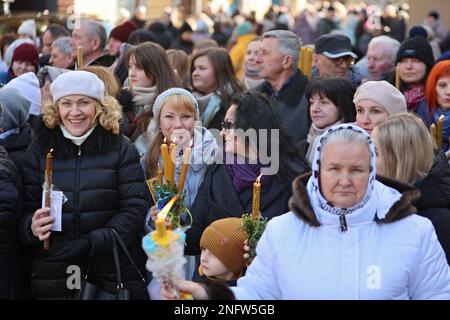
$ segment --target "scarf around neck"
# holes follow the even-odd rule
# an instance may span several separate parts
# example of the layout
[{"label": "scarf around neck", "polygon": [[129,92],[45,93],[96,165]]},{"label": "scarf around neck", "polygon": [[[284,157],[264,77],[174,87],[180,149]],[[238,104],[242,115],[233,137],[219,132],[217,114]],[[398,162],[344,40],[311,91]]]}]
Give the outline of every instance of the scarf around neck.
[{"label": "scarf around neck", "polygon": [[[341,124],[329,128],[325,133],[321,135],[315,151],[312,166],[312,175],[307,184],[307,191],[314,211],[318,216],[320,222],[336,219],[338,215],[340,222],[340,226],[341,232],[346,232],[347,226],[345,216],[348,215],[355,217],[359,217],[363,216],[364,220],[368,220],[367,215],[373,218],[377,215],[377,204],[381,201],[383,204],[383,200],[378,201],[376,196],[371,197],[375,192],[374,190],[376,182],[376,161],[374,147],[369,135],[362,129],[353,124]],[[327,200],[323,195],[320,189],[320,183],[319,179],[320,173],[320,159],[323,148],[322,143],[333,132],[344,129],[350,129],[365,137],[368,143],[370,151],[370,170],[368,182],[364,196],[360,202],[349,208],[342,208],[336,207]],[[383,184],[379,183],[378,189],[382,189]],[[397,191],[398,196],[397,201],[400,196]],[[387,210],[383,213],[386,214]]]},{"label": "scarf around neck", "polygon": [[407,90],[402,93],[404,94],[406,101],[407,105],[407,109],[410,113],[411,112],[415,111],[418,107],[420,102],[424,97],[425,93],[424,92],[424,87],[422,84],[421,86],[415,87]]},{"label": "scarf around neck", "polygon": [[[157,93],[157,87],[155,86],[149,88],[143,87],[137,87],[133,86],[132,89],[133,102],[137,105],[143,107],[151,106]],[[127,89],[130,90],[129,86]]]},{"label": "scarf around neck", "polygon": [[78,137],[74,136],[61,124],[60,123],[60,128],[65,138],[66,138],[72,141],[75,145],[80,146],[81,146],[90,135],[93,131],[96,128],[97,124],[95,125],[90,129],[83,135]]},{"label": "scarf around neck", "polygon": [[[249,164],[244,157],[236,155],[225,154],[226,160],[225,165],[230,176],[232,180],[234,188],[238,194],[247,188],[251,187],[257,178],[261,173],[261,164]],[[267,175],[263,175],[260,181],[262,186],[266,185],[270,180],[271,176]]]}]

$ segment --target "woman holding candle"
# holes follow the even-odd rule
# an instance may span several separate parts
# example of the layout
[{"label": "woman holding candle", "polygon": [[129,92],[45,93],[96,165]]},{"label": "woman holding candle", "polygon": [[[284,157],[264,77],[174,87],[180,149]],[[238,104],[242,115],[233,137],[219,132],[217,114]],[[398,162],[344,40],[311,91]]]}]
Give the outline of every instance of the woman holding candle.
[{"label": "woman holding candle", "polygon": [[[376,180],[376,159],[374,147],[368,134],[356,125],[342,124],[333,127],[323,134],[315,153],[312,170],[314,174],[298,177],[293,183],[293,196],[289,202],[291,211],[273,219],[269,222],[258,244],[256,257],[236,286],[231,288],[235,298],[244,300],[263,299],[277,300],[308,299],[352,299],[371,300],[394,299],[399,300],[450,299],[450,269],[432,224],[428,219],[418,216],[412,203],[420,196],[416,189],[401,193]],[[175,286],[180,290],[192,293],[195,299],[214,299],[218,291],[213,292],[206,287],[190,282],[179,281]],[[173,295],[164,290],[163,297],[173,299]]]},{"label": "woman holding candle", "polygon": [[[34,299],[72,299],[77,293],[67,287],[67,266],[79,265],[83,274],[89,265],[88,281],[107,291],[114,292],[117,284],[112,249],[112,228],[121,236],[139,269],[144,273],[145,257],[140,247],[140,243],[147,206],[148,193],[136,150],[126,137],[119,135],[120,107],[114,98],[106,95],[103,82],[94,74],[86,71],[71,71],[57,77],[50,87],[52,100],[43,107],[43,122],[27,151],[24,167],[25,177],[25,206],[20,228],[22,242],[33,251],[31,288]],[[44,173],[45,168],[51,170],[54,189],[62,191],[67,199],[63,204],[61,216],[62,232],[50,232],[54,222],[52,217],[47,217],[50,208],[41,208]],[[145,283],[141,281],[123,252],[119,250],[123,284],[130,289],[132,299],[145,299]],[[53,148],[53,160],[46,165],[46,154]],[[50,240],[49,250],[43,250],[41,242],[46,239]]]},{"label": "woman holding candle", "polygon": [[[153,114],[158,131],[154,133],[155,137],[143,158],[145,159],[145,170],[147,178],[157,177],[159,168],[163,171],[166,183],[168,177],[178,186],[180,192],[185,191],[185,203],[189,209],[193,203],[203,179],[207,164],[213,162],[217,152],[217,143],[215,137],[206,129],[198,125],[199,113],[197,101],[189,91],[181,88],[172,88],[165,91],[157,97],[153,106]],[[182,177],[181,171],[185,173]],[[183,184],[181,189],[179,183]]]},{"label": "woman holding candle", "polygon": [[421,198],[416,204],[419,214],[430,219],[435,227],[437,236],[447,256],[447,260],[450,265],[450,166],[445,156],[442,152],[435,154],[434,142],[427,128],[421,119],[410,113],[405,113],[392,116],[379,124],[372,133],[372,137],[377,155],[377,174],[399,181],[398,185],[407,191],[410,183],[421,191]]},{"label": "woman holding candle", "polygon": [[[439,147],[445,152],[449,151],[450,140],[450,60],[445,60],[436,64],[431,71],[426,84],[425,95],[425,99],[418,109],[417,114],[424,120],[428,127],[434,123],[437,128],[442,126],[442,130],[436,130],[436,134],[441,136],[442,143]],[[439,122],[443,124],[439,126]],[[443,115],[445,118],[441,119]]]},{"label": "woman holding candle", "polygon": [[155,128],[157,128],[153,119],[152,108],[154,101],[159,94],[168,89],[179,85],[176,75],[168,60],[165,50],[160,45],[150,42],[146,42],[129,49],[126,54],[125,61],[128,68],[128,80],[129,84],[127,87],[132,95],[134,104],[134,119],[132,114],[127,113],[128,121],[135,124],[136,128],[132,135],[132,139],[141,156],[146,152],[154,137]]},{"label": "woman holding candle", "polygon": [[[261,94],[253,92],[247,92],[236,96],[226,114],[221,133],[224,139],[224,162],[210,165],[206,171],[203,183],[200,188],[191,210],[193,217],[193,226],[187,231],[186,254],[196,255],[200,253],[200,240],[203,230],[214,221],[228,217],[240,217],[245,213],[251,213],[253,204],[253,186],[258,177],[263,173],[260,179],[260,211],[262,216],[270,219],[287,211],[287,206],[291,193],[291,183],[295,177],[309,169],[308,165],[280,126],[268,100]],[[244,133],[252,134],[252,130],[256,131],[255,139],[246,139]]]}]

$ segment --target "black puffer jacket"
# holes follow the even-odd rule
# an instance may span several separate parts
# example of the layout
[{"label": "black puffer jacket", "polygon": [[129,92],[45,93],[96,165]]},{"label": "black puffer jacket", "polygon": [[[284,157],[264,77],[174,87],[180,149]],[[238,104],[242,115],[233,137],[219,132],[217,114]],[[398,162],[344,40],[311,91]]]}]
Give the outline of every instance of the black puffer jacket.
[{"label": "black puffer jacket", "polygon": [[[252,186],[245,189],[238,194],[235,190],[233,184],[232,179],[225,165],[221,164],[210,165],[206,171],[203,182],[198,192],[195,200],[190,210],[193,217],[193,225],[187,232],[185,254],[194,255],[200,254],[200,238],[205,228],[215,221],[223,218],[232,217],[240,217],[245,213],[251,213],[252,208],[253,190]],[[275,176],[269,183],[261,188],[260,205],[261,215],[270,219],[274,217],[288,212],[288,201],[292,194],[291,184]]]},{"label": "black puffer jacket", "polygon": [[[88,255],[93,256],[93,264],[89,277],[90,281],[102,286],[106,282],[110,284],[115,282],[115,270],[113,261],[111,234],[108,228],[114,228],[122,238],[140,269],[144,274],[145,256],[141,247],[141,240],[149,196],[136,149],[125,136],[115,136],[98,125],[80,148],[64,137],[59,127],[51,130],[45,127],[41,128],[27,151],[24,167],[25,175],[25,208],[20,230],[22,241],[29,246],[33,246],[34,255],[33,259],[31,284],[33,298],[57,298],[73,296],[74,292],[68,289],[66,285],[68,263],[64,261],[45,261],[65,245],[73,243],[75,239],[89,238],[91,248],[76,264],[84,268],[91,260]],[[41,207],[42,185],[44,181],[45,161],[46,153],[54,147],[53,172],[53,184],[64,193],[67,199],[62,208],[62,232],[52,232],[50,239],[50,249],[45,252],[42,247],[42,242],[32,234],[31,221],[34,212]],[[121,269],[124,281],[140,279],[124,254],[120,252]],[[144,298],[144,283],[140,289],[132,293],[132,298]]]},{"label": "black puffer jacket", "polygon": [[437,236],[445,252],[447,259],[447,261],[450,265],[450,166],[444,154],[442,152],[438,157],[435,163],[428,174],[421,180],[414,184],[421,192],[422,195],[416,206],[419,214],[430,219],[436,231]]},{"label": "black puffer jacket", "polygon": [[18,172],[4,148],[0,146],[0,299],[14,299],[23,298],[22,268],[20,264],[21,258],[21,251],[17,229],[20,218],[21,192],[20,194],[21,184],[21,180]]}]

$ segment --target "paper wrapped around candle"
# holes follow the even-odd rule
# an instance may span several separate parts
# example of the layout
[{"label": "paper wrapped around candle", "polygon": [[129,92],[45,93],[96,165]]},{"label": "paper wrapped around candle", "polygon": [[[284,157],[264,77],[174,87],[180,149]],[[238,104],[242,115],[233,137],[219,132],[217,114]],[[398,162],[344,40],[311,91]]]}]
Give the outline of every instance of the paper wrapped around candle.
[{"label": "paper wrapped around candle", "polygon": [[436,136],[437,144],[439,148],[442,146],[442,140],[443,128],[443,124],[445,117],[444,115],[440,115],[440,116],[438,119],[436,129]]},{"label": "paper wrapped around candle", "polygon": [[[52,156],[53,149],[52,149],[47,153],[46,157],[45,178],[44,188],[45,200],[45,207],[46,207],[50,208],[51,204],[51,197],[52,175],[52,168],[53,154]],[[49,240],[48,238],[44,240],[43,246],[44,250],[48,250],[49,248]]]},{"label": "paper wrapped around candle", "polygon": [[187,172],[189,166],[189,162],[191,153],[191,148],[189,147],[185,149],[183,156],[183,162],[181,166],[180,176],[178,182],[178,192],[181,194],[183,191],[186,178]]},{"label": "paper wrapped around candle", "polygon": [[253,198],[252,213],[252,217],[255,218],[255,219],[260,217],[260,192],[261,186],[260,179],[262,175],[262,173],[256,180],[253,185]]}]

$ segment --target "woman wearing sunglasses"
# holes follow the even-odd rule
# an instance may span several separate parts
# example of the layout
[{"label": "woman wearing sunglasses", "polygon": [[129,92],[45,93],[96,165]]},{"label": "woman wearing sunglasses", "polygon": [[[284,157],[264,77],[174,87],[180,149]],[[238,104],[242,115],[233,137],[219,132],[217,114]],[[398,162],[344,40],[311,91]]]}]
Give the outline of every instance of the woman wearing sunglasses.
[{"label": "woman wearing sunglasses", "polygon": [[245,213],[250,213],[252,209],[252,190],[254,181],[262,174],[261,183],[260,212],[262,216],[270,219],[288,211],[288,201],[292,194],[291,183],[296,176],[308,170],[308,166],[281,127],[267,99],[257,92],[247,92],[233,97],[231,105],[227,111],[222,126],[221,134],[224,140],[224,151],[223,162],[210,165],[206,171],[204,178],[191,209],[193,217],[193,225],[187,232],[186,246],[185,253],[192,255],[200,254],[200,239],[204,229],[214,221],[228,217],[239,217]]}]

